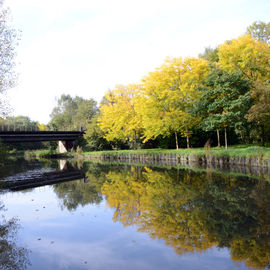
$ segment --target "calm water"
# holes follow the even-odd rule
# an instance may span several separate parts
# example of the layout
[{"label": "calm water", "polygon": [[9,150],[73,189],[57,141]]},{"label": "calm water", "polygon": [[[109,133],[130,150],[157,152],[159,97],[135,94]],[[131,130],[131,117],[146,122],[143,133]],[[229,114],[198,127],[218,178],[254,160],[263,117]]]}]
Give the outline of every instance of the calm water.
[{"label": "calm water", "polygon": [[[228,174],[214,173],[210,171],[194,171],[190,169],[170,169],[139,166],[94,164],[90,163],[78,164],[68,164],[63,161],[29,162],[20,160],[1,168],[0,175],[1,190],[0,197],[0,269],[20,270],[27,269],[103,269],[154,269],[268,269],[270,260],[270,183],[262,179],[254,179],[243,176],[238,177]],[[46,179],[47,183],[62,182],[38,187],[41,179]],[[27,179],[34,180],[27,183]]]}]

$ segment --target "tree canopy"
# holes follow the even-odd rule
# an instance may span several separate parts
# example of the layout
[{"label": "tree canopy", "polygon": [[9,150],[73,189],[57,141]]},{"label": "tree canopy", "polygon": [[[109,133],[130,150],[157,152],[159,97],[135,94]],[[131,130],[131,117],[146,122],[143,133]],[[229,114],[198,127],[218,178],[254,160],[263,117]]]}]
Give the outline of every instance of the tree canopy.
[{"label": "tree canopy", "polygon": [[92,118],[97,112],[97,103],[92,99],[84,99],[77,96],[73,98],[69,95],[63,95],[57,100],[57,106],[53,108],[51,115],[51,119],[48,125],[50,129],[61,130],[78,130],[82,127],[85,127],[89,123]]}]

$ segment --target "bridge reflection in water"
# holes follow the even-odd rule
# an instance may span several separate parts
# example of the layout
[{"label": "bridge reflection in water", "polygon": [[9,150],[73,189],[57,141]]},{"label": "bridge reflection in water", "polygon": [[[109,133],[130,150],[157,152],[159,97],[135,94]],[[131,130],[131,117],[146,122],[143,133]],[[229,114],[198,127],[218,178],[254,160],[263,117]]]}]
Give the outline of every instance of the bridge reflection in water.
[{"label": "bridge reflection in water", "polygon": [[0,179],[1,185],[3,188],[13,191],[17,191],[37,187],[65,182],[70,181],[83,179],[86,183],[85,174],[75,166],[73,166],[65,160],[59,160],[59,170],[51,169],[36,169],[30,170],[20,173],[15,174],[11,176]]}]

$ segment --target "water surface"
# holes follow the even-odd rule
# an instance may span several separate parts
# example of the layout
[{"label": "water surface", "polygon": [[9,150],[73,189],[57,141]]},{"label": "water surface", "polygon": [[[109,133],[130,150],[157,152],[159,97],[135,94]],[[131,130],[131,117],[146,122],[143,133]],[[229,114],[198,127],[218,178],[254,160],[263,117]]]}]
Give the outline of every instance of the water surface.
[{"label": "water surface", "polygon": [[[85,163],[81,164],[56,161],[25,161],[21,160],[1,168],[0,177],[1,188],[0,229],[1,244],[0,253],[0,269],[126,269],[262,269],[269,268],[270,254],[270,184],[262,178],[253,179],[248,177],[202,170],[151,167],[124,165],[116,165]],[[21,182],[31,178],[34,186]],[[50,186],[43,179],[58,182]]]}]

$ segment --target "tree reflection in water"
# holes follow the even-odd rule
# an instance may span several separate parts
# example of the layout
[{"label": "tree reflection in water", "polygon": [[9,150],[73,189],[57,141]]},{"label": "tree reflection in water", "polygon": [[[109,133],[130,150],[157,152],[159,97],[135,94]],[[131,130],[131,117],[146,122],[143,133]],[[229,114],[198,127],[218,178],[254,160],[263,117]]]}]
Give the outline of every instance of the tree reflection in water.
[{"label": "tree reflection in water", "polygon": [[92,164],[88,165],[85,169],[81,163],[71,164],[75,167],[79,168],[83,171],[86,171],[85,175],[85,179],[83,179],[76,181],[62,183],[54,185],[54,190],[60,200],[60,204],[62,209],[67,208],[69,211],[76,210],[79,205],[83,206],[89,204],[99,204],[102,200],[101,188],[103,184],[106,179],[105,177],[107,170],[105,166],[99,165],[96,166]]},{"label": "tree reflection in water", "polygon": [[106,176],[107,180],[102,188],[102,193],[106,195],[109,206],[116,209],[113,218],[126,226],[136,224],[139,231],[146,232],[153,238],[164,239],[167,245],[172,246],[178,254],[196,251],[201,252],[213,246],[226,247],[230,249],[232,260],[240,262],[244,261],[248,267],[261,269],[270,267],[270,211],[270,186],[268,182],[242,177],[226,176],[209,172],[197,173],[191,170],[154,170],[147,168],[132,167],[129,171],[109,171]]},{"label": "tree reflection in water", "polygon": [[14,218],[7,221],[3,215],[4,207],[3,203],[0,201],[0,268],[7,270],[21,270],[26,269],[28,265],[30,265],[29,258],[28,260],[28,255],[30,251],[22,247],[18,247],[16,243],[16,236],[19,226],[16,219]]},{"label": "tree reflection in water", "polygon": [[93,203],[98,204],[102,199],[102,195],[106,196],[107,204],[115,210],[113,220],[120,222],[125,226],[136,225],[141,232],[146,232],[153,238],[162,239],[180,255],[189,252],[202,252],[214,246],[229,248],[233,260],[239,262],[245,262],[247,266],[259,269],[270,268],[270,254],[270,185],[267,181],[218,173],[214,173],[210,171],[196,172],[190,169],[152,169],[145,167],[126,166],[91,164],[83,168],[86,172],[87,182],[81,180],[54,185],[54,189],[61,201],[63,206],[70,210],[75,210],[78,206]]}]

